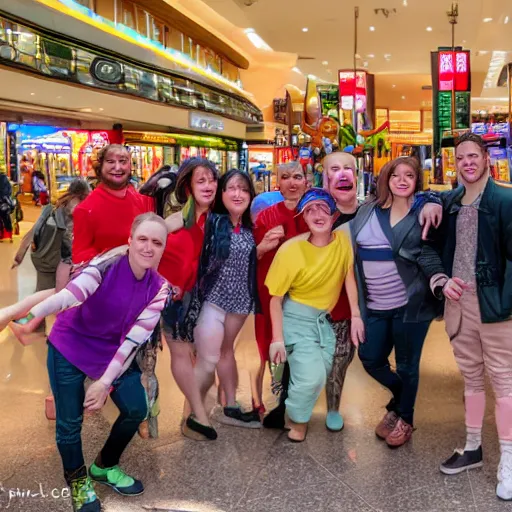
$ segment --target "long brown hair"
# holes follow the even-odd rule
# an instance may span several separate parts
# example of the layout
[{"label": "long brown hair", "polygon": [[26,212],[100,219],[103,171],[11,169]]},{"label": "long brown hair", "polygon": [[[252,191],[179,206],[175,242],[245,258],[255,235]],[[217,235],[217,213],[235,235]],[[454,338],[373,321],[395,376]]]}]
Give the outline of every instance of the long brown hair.
[{"label": "long brown hair", "polygon": [[385,164],[381,170],[377,181],[376,202],[379,206],[384,207],[390,206],[392,202],[392,194],[389,186],[389,182],[391,177],[399,165],[405,165],[411,168],[414,172],[416,176],[416,186],[414,192],[416,194],[422,190],[423,180],[423,173],[420,163],[416,157],[399,157]]},{"label": "long brown hair", "polygon": [[66,193],[58,199],[55,205],[56,208],[62,207],[66,207],[73,199],[77,199],[81,202],[88,196],[91,190],[87,182],[80,178],[75,178],[71,183]]},{"label": "long brown hair", "polygon": [[214,164],[209,160],[202,158],[193,157],[183,161],[178,170],[178,177],[175,190],[175,197],[180,204],[185,204],[187,201],[189,196],[192,192],[192,188],[191,185],[193,172],[198,167],[203,167],[209,171],[210,171],[215,181],[219,181],[219,174]]}]

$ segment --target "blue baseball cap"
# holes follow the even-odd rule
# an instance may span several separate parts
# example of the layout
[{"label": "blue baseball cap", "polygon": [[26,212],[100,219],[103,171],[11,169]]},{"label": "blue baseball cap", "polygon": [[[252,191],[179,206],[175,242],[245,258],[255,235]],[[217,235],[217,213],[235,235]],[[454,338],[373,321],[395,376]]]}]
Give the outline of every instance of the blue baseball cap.
[{"label": "blue baseball cap", "polygon": [[328,192],[322,188],[314,187],[307,190],[299,201],[297,206],[297,210],[298,214],[301,214],[309,203],[316,201],[324,201],[328,206],[330,210],[331,215],[333,215],[337,212],[337,208],[336,203],[332,196]]}]

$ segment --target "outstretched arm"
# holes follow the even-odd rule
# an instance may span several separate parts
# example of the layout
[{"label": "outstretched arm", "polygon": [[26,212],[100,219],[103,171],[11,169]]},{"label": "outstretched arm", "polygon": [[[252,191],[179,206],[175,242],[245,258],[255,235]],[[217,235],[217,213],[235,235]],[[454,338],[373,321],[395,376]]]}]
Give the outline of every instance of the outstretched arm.
[{"label": "outstretched arm", "polygon": [[110,388],[113,382],[126,371],[132,362],[138,350],[149,338],[160,318],[161,312],[171,291],[168,283],[166,281],[153,299],[139,316],[122,343],[100,379],[91,385],[86,394],[84,405],[88,410],[99,410],[104,404]]}]

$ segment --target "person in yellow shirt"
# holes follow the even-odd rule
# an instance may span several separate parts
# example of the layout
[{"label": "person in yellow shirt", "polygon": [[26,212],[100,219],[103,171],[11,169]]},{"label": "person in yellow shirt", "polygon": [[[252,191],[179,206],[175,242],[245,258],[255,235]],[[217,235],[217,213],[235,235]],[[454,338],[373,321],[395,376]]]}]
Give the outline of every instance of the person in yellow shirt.
[{"label": "person in yellow shirt", "polygon": [[270,310],[272,322],[273,341],[270,346],[270,360],[276,364],[283,363],[287,358],[290,366],[290,384],[285,404],[290,430],[288,436],[291,441],[301,442],[306,438],[308,424],[315,404],[331,370],[336,340],[328,315],[337,302],[344,282],[346,287],[352,315],[351,338],[356,345],[364,339],[364,329],[359,311],[357,289],[353,268],[353,253],[349,235],[344,228],[331,232],[338,213],[335,201],[328,192],[320,188],[312,188],[307,191],[299,202],[297,209],[303,216],[310,232],[294,238],[283,244],[276,254],[265,281],[271,296]]}]

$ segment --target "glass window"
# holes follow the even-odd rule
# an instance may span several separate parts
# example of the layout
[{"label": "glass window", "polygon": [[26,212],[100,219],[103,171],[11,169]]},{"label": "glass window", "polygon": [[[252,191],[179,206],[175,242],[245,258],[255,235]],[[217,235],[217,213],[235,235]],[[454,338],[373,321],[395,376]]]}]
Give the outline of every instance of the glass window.
[{"label": "glass window", "polygon": [[191,59],[196,60],[196,53],[197,55],[196,46],[197,46],[195,42],[189,37],[185,35],[183,37],[183,53],[190,57]]},{"label": "glass window", "polygon": [[170,27],[166,27],[166,39],[165,44],[166,48],[170,48],[182,52],[182,33],[174,28]]},{"label": "glass window", "polygon": [[121,6],[121,13],[120,20],[122,24],[126,26],[135,30],[137,29],[136,24],[136,9],[135,5],[131,2],[126,1],[122,1]]},{"label": "glass window", "polygon": [[207,48],[205,48],[205,53],[206,67],[220,74],[221,70],[221,60],[219,56],[213,51]]},{"label": "glass window", "polygon": [[144,36],[148,37],[148,14],[145,10],[138,6],[134,6],[136,7],[137,25],[136,29],[138,33]]},{"label": "glass window", "polygon": [[165,28],[162,22],[154,18],[150,15],[148,15],[149,20],[150,32],[150,36],[149,34],[150,39],[163,45],[165,36]]},{"label": "glass window", "polygon": [[94,4],[93,0],[74,0],[74,2],[79,4],[92,10],[94,9]]},{"label": "glass window", "polygon": [[239,69],[233,64],[225,59],[222,59],[221,63],[222,65],[222,76],[223,76],[229,80],[235,82],[239,79]]}]

